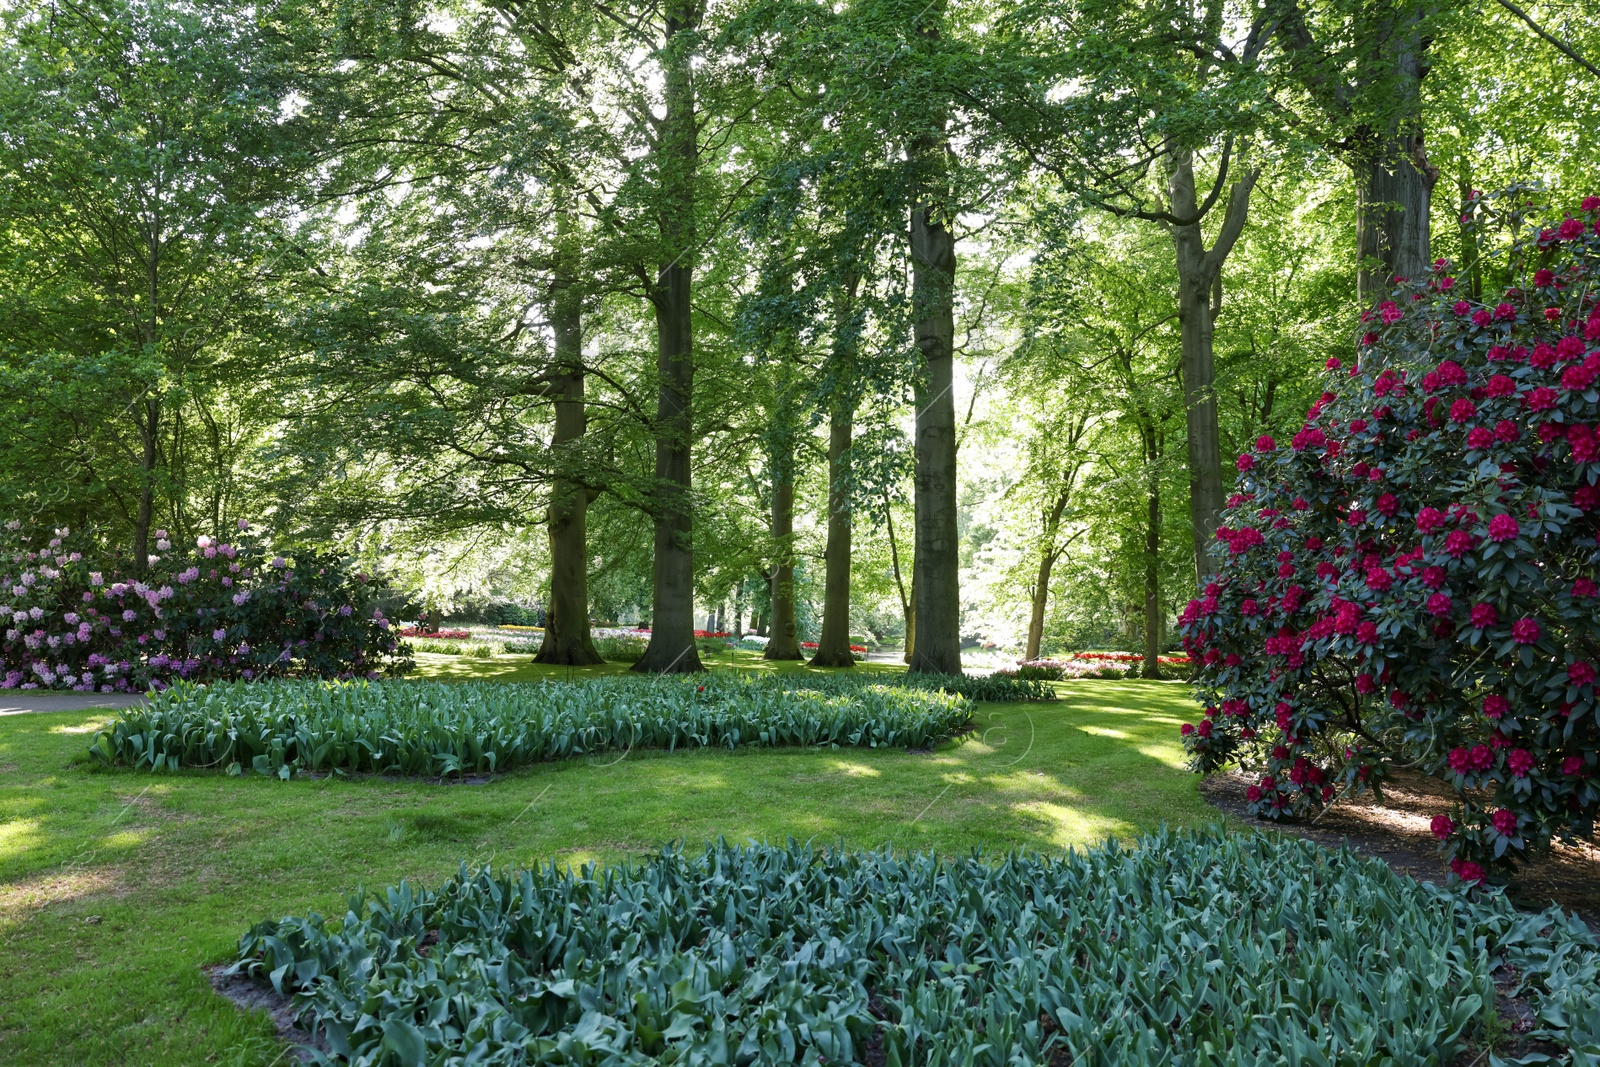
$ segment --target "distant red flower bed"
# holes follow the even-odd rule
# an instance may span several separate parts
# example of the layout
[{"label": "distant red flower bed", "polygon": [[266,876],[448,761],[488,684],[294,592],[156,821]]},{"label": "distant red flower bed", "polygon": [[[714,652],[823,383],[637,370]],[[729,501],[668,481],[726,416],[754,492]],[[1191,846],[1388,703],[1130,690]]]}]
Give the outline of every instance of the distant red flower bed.
[{"label": "distant red flower bed", "polygon": [[464,640],[472,637],[469,630],[444,630],[429,632],[417,627],[403,629],[399,631],[400,637],[411,638],[442,639]]},{"label": "distant red flower bed", "polygon": [[[1141,654],[1116,652],[1081,652],[1071,654],[1070,659],[1108,661],[1130,663],[1142,663],[1145,657]],[[1158,656],[1158,663],[1164,665],[1187,666],[1190,662],[1188,655],[1174,655],[1172,656]]]},{"label": "distant red flower bed", "polygon": [[692,632],[696,638],[727,638],[732,636],[731,633],[723,631],[712,631],[697,629]]}]

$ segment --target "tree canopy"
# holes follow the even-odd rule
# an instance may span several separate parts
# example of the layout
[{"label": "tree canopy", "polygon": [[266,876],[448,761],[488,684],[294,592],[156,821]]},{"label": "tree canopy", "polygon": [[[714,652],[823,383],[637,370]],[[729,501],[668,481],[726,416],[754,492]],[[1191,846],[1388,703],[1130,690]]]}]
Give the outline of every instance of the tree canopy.
[{"label": "tree canopy", "polygon": [[348,552],[400,581],[413,614],[480,614],[502,601],[547,616],[546,661],[593,663],[592,625],[649,624],[648,671],[697,670],[695,631],[740,626],[769,638],[767,655],[848,667],[853,643],[898,648],[914,670],[959,672],[964,648],[992,646],[1013,660],[1090,647],[1136,650],[1154,675],[1196,581],[1214,568],[1231,457],[1261,435],[1292,436],[1330,358],[1352,357],[1360,312],[1443,257],[1476,296],[1500,283],[1485,234],[1461,221],[1481,192],[1519,183],[1560,204],[1595,191],[1599,30],[1549,4],[1304,3],[1300,0],[1023,0],[653,0],[275,4],[23,0],[0,13],[0,502],[26,522],[102,527],[142,561],[158,527],[189,540],[248,518],[273,538]]}]

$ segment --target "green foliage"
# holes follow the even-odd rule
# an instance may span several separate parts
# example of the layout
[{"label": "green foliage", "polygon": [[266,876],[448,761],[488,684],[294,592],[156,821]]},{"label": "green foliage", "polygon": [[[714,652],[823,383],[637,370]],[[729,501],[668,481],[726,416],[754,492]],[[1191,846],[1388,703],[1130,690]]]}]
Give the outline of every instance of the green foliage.
[{"label": "green foliage", "polygon": [[262,388],[258,350],[278,326],[264,296],[270,276],[302,270],[306,248],[292,237],[287,201],[308,158],[300,122],[281,107],[298,84],[274,33],[263,31],[273,6],[179,5],[133,0],[67,6],[24,0],[0,11],[0,281],[0,496],[8,511],[53,522],[139,524],[140,499],[149,493],[157,523],[184,535],[227,524],[259,497],[258,480],[241,476],[251,450],[279,414],[273,390]]},{"label": "green foliage", "polygon": [[379,896],[356,892],[337,923],[314,914],[259,924],[242,938],[233,970],[263,978],[302,1007],[347,1062],[444,1064],[469,1050],[480,1064],[566,1063],[604,1056],[609,1063],[862,1062],[949,1064],[1193,1062],[1226,1048],[1225,1063],[1305,1062],[1434,1064],[1471,1050],[1494,1000],[1493,969],[1511,962],[1536,1010],[1535,1036],[1584,1046],[1600,1040],[1587,1006],[1600,995],[1595,937],[1557,910],[1520,917],[1499,896],[1475,903],[1396,875],[1381,863],[1294,839],[1160,832],[1128,851],[1113,844],[1056,859],[1015,852],[997,861],[720,843],[695,856],[671,849],[639,867],[462,871],[436,892],[401,883]]},{"label": "green foliage", "polygon": [[1041,680],[1018,679],[995,675],[959,676],[949,675],[897,673],[890,675],[864,675],[863,680],[870,678],[874,683],[880,679],[897,686],[955,693],[974,701],[989,702],[1050,701],[1056,698],[1055,691]]},{"label": "green foliage", "polygon": [[124,713],[96,736],[90,751],[97,760],[153,770],[225,767],[287,777],[308,771],[432,775],[502,772],[531,763],[633,749],[795,746],[927,747],[966,732],[972,719],[969,699],[920,686],[898,686],[871,679],[785,675],[723,675],[694,678],[615,677],[578,683],[508,684],[485,683],[219,684],[206,687],[179,685]]}]

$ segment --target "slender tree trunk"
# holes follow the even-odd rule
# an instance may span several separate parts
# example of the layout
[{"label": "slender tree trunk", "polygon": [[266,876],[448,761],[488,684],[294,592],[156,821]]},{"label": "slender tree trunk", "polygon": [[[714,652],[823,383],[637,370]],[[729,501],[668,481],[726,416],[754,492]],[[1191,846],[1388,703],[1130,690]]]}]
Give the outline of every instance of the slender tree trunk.
[{"label": "slender tree trunk", "polygon": [[550,592],[544,637],[534,661],[547,664],[582,666],[604,662],[592,640],[587,593],[588,555],[586,537],[587,488],[561,475],[572,461],[571,449],[586,433],[585,381],[582,360],[582,325],[580,296],[566,283],[559,282],[551,306],[560,392],[555,402],[555,426],[552,441],[558,472],[552,487],[547,528],[552,564]]},{"label": "slender tree trunk", "polygon": [[909,594],[905,583],[892,516],[892,504],[886,491],[884,497],[885,519],[891,554],[892,573],[895,581],[905,625],[905,633],[903,645],[903,661],[909,664],[912,658],[915,640],[915,603],[914,584]]},{"label": "slender tree trunk", "polygon": [[693,223],[697,158],[697,129],[689,44],[697,20],[693,3],[677,0],[667,4],[662,116],[657,154],[663,200],[660,217],[664,254],[651,295],[657,324],[659,381],[656,434],[652,632],[644,657],[631,669],[651,673],[685,673],[703,670],[694,639],[691,468],[693,357],[691,254],[695,238]]},{"label": "slender tree trunk", "polygon": [[1159,573],[1161,537],[1160,474],[1151,433],[1147,431],[1146,468],[1147,521],[1144,549],[1144,659],[1141,673],[1144,678],[1157,679],[1162,677],[1159,665],[1160,643],[1164,621],[1160,592]]},{"label": "slender tree trunk", "polygon": [[1220,272],[1247,219],[1249,198],[1259,172],[1252,168],[1232,186],[1222,227],[1212,249],[1205,249],[1191,151],[1174,149],[1169,158],[1168,195],[1173,215],[1194,222],[1169,227],[1174,243],[1178,280],[1181,356],[1187,430],[1187,454],[1190,483],[1190,511],[1197,580],[1202,583],[1215,567],[1214,538],[1223,504],[1222,462],[1215,387],[1213,340],[1215,316],[1220,312]]},{"label": "slender tree trunk", "polygon": [[141,574],[149,572],[151,529],[153,518],[155,482],[159,459],[160,400],[151,396],[143,404],[144,411],[139,423],[142,448],[140,496],[135,518],[133,553],[133,561],[136,572]]},{"label": "slender tree trunk", "polygon": [[787,456],[776,456],[774,463],[770,531],[775,553],[771,582],[771,635],[762,658],[768,660],[798,660],[803,658],[798,643],[794,596],[793,536],[793,453]]},{"label": "slender tree trunk", "polygon": [[851,399],[838,396],[830,411],[828,525],[825,565],[824,615],[817,652],[810,662],[811,666],[854,667],[855,660],[849,646],[853,514],[851,505],[853,415]]},{"label": "slender tree trunk", "polygon": [[1039,658],[1052,569],[1060,553],[1056,544],[1061,520],[1068,502],[1069,493],[1064,492],[1059,495],[1045,516],[1038,571],[1031,595],[1031,610],[1024,659],[1030,661]]},{"label": "slender tree trunk", "polygon": [[[1481,252],[1476,227],[1459,223],[1458,233],[1462,249],[1462,268],[1466,271],[1471,300],[1481,301],[1483,294],[1483,277]],[[1467,164],[1463,159],[1459,181],[1460,199],[1464,206],[1474,192]]]}]

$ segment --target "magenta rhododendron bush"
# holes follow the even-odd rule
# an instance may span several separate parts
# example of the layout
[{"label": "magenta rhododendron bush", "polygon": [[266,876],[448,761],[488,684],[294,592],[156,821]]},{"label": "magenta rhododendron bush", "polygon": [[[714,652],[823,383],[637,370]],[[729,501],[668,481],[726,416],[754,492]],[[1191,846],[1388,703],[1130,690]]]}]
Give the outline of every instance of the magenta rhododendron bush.
[{"label": "magenta rhododendron bush", "polygon": [[369,576],[353,572],[340,557],[300,551],[292,559],[270,556],[244,522],[229,541],[200,536],[193,545],[174,546],[160,530],[148,572],[136,575],[130,558],[113,554],[93,531],[29,530],[13,520],[0,533],[0,626],[6,628],[0,650],[0,687],[110,692],[143,690],[177,680],[245,679],[287,676],[347,677],[404,671],[409,656],[376,604],[380,589]]},{"label": "magenta rhododendron bush", "polygon": [[1330,366],[1326,390],[1291,441],[1263,437],[1238,462],[1238,485],[1223,518],[1221,568],[1181,616],[1186,647],[1197,660],[1205,717],[1182,732],[1202,772],[1236,761],[1257,776],[1248,793],[1253,812],[1268,818],[1312,816],[1345,794],[1380,786],[1395,765],[1415,766],[1455,788],[1456,811],[1432,823],[1460,878],[1476,881],[1558,836],[1590,837],[1600,805],[1600,713],[1594,685],[1600,656],[1600,348],[1600,198],[1592,197],[1556,223],[1510,248],[1511,288],[1473,301],[1442,260],[1428,278],[1408,281],[1367,317],[1355,367]]}]

